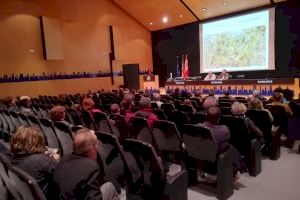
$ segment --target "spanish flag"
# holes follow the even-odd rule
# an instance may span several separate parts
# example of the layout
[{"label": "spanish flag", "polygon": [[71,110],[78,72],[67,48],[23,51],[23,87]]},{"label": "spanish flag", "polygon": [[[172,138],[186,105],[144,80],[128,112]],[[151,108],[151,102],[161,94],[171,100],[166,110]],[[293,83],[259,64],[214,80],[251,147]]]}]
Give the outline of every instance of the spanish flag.
[{"label": "spanish flag", "polygon": [[188,59],[187,54],[186,54],[184,62],[184,63],[183,78],[186,79],[189,77],[189,72]]}]

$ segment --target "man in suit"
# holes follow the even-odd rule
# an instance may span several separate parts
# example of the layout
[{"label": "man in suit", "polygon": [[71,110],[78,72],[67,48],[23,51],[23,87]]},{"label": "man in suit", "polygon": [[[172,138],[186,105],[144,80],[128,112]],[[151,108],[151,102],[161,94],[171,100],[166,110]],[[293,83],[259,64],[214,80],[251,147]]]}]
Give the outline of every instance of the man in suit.
[{"label": "man in suit", "polygon": [[72,154],[64,157],[62,159],[55,169],[53,177],[55,192],[60,196],[54,199],[69,200],[82,200],[87,199],[96,200],[112,200],[119,199],[115,187],[110,183],[104,183],[103,174],[101,174],[99,165],[96,163],[97,155],[98,143],[97,138],[93,131],[91,131],[88,129],[81,129],[75,133],[74,139],[73,152]]}]

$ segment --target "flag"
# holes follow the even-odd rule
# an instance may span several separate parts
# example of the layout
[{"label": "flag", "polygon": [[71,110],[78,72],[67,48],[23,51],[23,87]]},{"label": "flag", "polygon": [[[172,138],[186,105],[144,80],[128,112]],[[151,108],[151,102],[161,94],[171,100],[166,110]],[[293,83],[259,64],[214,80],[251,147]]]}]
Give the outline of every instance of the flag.
[{"label": "flag", "polygon": [[180,66],[179,61],[179,57],[177,54],[176,59],[176,77],[180,77]]},{"label": "flag", "polygon": [[184,66],[185,60],[184,59],[184,55],[182,55],[181,69],[181,77],[184,77]]},{"label": "flag", "polygon": [[184,62],[184,66],[183,77],[185,79],[189,77],[189,72],[188,59],[187,54],[186,54]]}]

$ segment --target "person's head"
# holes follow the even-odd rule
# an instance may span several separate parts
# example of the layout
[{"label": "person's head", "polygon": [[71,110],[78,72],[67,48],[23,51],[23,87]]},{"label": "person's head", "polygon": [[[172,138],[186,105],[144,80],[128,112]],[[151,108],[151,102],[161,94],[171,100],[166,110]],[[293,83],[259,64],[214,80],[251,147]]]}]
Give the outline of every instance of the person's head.
[{"label": "person's head", "polygon": [[225,91],[224,94],[224,96],[229,97],[230,95],[229,91]]},{"label": "person's head", "polygon": [[97,159],[97,155],[98,143],[97,138],[94,132],[86,128],[84,128],[79,130],[74,134],[73,145],[73,154],[82,156],[95,160]]},{"label": "person's head", "polygon": [[221,73],[225,75],[227,73],[226,69],[223,69]]},{"label": "person's head", "polygon": [[288,89],[284,89],[283,91],[283,95],[286,100],[289,101],[293,100],[294,92],[293,90]]},{"label": "person's head", "polygon": [[185,105],[193,106],[192,105],[192,103],[189,99],[185,99],[183,103]]},{"label": "person's head", "polygon": [[15,103],[13,98],[9,96],[10,97],[7,97],[3,98],[2,103],[8,108],[16,105],[15,104]]},{"label": "person's head", "polygon": [[93,99],[88,97],[87,97],[83,99],[82,104],[82,109],[88,111],[92,111],[90,110],[94,109],[94,104],[95,104]]},{"label": "person's head", "polygon": [[140,100],[139,104],[141,108],[151,108],[151,99],[148,97],[142,97]]},{"label": "person's head", "polygon": [[213,106],[215,107],[211,107],[207,109],[207,121],[212,123],[214,124],[218,124],[219,120],[220,120],[221,112],[220,108]]},{"label": "person's head", "polygon": [[121,103],[121,106],[123,110],[131,110],[134,105],[133,98],[134,100],[134,95],[131,93],[126,93],[125,92],[124,97]]},{"label": "person's head", "polygon": [[65,105],[67,99],[67,95],[65,94],[60,94],[59,93],[58,98],[57,100],[59,105]]},{"label": "person's head", "polygon": [[211,90],[210,88],[209,93],[208,95],[213,97],[215,94],[215,92],[212,88]]},{"label": "person's head", "polygon": [[258,90],[253,90],[253,93],[252,93],[254,97],[259,97],[260,95],[260,91]]},{"label": "person's head", "polygon": [[61,121],[65,120],[65,107],[61,106],[54,106],[50,111],[50,119],[54,121]]},{"label": "person's head", "polygon": [[45,141],[44,137],[42,133],[39,129],[31,127],[23,126],[19,128],[18,128],[16,132],[12,136],[10,144],[11,152],[15,154],[19,153],[32,154],[39,153],[43,153],[45,150]]},{"label": "person's head", "polygon": [[160,95],[161,94],[155,93],[153,95],[153,100],[156,101],[160,101],[161,98]]},{"label": "person's head", "polygon": [[74,104],[73,105],[72,103],[71,108],[77,111],[81,111],[81,105],[76,103]]},{"label": "person's head", "polygon": [[245,114],[247,110],[247,107],[242,103],[238,102],[234,102],[231,107],[231,113],[236,116],[240,116]]},{"label": "person's head", "polygon": [[116,114],[120,115],[120,108],[118,104],[112,104],[110,107],[111,112],[112,114]]},{"label": "person's head", "polygon": [[273,102],[281,102],[282,98],[282,94],[278,92],[274,92],[273,95]]},{"label": "person's head", "polygon": [[256,109],[260,110],[264,108],[263,105],[262,101],[260,99],[256,98],[252,98],[249,102],[248,100],[248,108],[251,109]]},{"label": "person's head", "polygon": [[218,106],[218,102],[217,101],[214,97],[210,96],[209,96],[207,97],[206,97],[204,101],[202,107],[203,105],[204,110],[208,110],[208,108],[213,107],[214,107]]},{"label": "person's head", "polygon": [[211,72],[213,71],[209,71],[208,74],[210,76],[212,76],[213,73]]},{"label": "person's head", "polygon": [[22,107],[26,108],[30,108],[32,104],[31,99],[29,96],[21,96],[20,98],[19,105]]}]

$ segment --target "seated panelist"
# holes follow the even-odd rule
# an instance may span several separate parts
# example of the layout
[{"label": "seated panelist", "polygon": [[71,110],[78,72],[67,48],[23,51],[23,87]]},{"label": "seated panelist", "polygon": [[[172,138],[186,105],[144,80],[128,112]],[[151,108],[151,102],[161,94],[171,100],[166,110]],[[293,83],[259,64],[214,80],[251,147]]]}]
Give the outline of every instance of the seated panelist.
[{"label": "seated panelist", "polygon": [[229,79],[229,75],[225,69],[223,70],[222,71],[217,78],[217,80],[228,80]]},{"label": "seated panelist", "polygon": [[213,71],[209,71],[205,78],[204,77],[205,82],[207,80],[208,81],[212,80],[216,80],[216,75],[211,72]]}]

